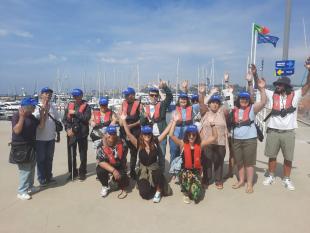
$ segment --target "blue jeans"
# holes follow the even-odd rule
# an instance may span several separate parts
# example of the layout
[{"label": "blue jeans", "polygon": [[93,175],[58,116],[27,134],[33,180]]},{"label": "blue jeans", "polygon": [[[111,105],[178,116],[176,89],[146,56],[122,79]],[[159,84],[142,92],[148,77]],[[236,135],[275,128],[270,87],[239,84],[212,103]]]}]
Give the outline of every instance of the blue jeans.
[{"label": "blue jeans", "polygon": [[[180,156],[180,150],[179,146],[176,145],[170,137],[169,141],[170,149],[170,164],[176,157]],[[183,140],[184,135],[186,127],[177,126],[175,129],[174,134],[177,137],[182,140]]]},{"label": "blue jeans", "polygon": [[36,143],[36,150],[37,170],[38,180],[40,184],[42,184],[52,179],[53,175],[52,174],[52,166],[54,153],[55,145],[55,140],[45,141],[41,141],[37,140]]},{"label": "blue jeans", "polygon": [[162,171],[164,172],[165,170],[165,158],[166,152],[167,138],[166,138],[160,143],[160,147],[162,152],[160,155],[161,157],[159,159],[159,165]]},{"label": "blue jeans", "polygon": [[28,163],[22,163],[18,164],[19,174],[19,182],[18,193],[20,194],[27,193],[28,189],[29,189],[33,186],[34,182],[35,166],[35,161]]}]

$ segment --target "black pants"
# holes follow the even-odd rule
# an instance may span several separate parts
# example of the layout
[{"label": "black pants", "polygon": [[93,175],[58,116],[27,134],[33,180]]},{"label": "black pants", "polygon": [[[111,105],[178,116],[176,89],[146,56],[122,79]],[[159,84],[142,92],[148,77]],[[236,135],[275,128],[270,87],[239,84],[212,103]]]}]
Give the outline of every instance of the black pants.
[{"label": "black pants", "polygon": [[[110,174],[109,172],[98,165],[96,168],[96,170],[97,176],[103,187],[104,186],[108,187],[109,175]],[[129,178],[126,173],[125,169],[115,168],[120,174],[121,176],[120,180],[116,181],[118,183],[118,187],[122,189],[128,186],[129,184]]]},{"label": "black pants", "polygon": [[222,183],[223,181],[223,170],[224,160],[226,152],[226,150],[225,146],[219,145],[214,145],[210,144],[204,151],[202,156],[203,174],[203,182],[210,184],[210,183],[212,179],[212,171],[214,166],[214,179],[216,183]]},{"label": "black pants", "polygon": [[[86,170],[87,164],[87,156],[88,142],[87,137],[77,139],[74,143],[69,146],[69,137],[67,137],[68,160],[68,169],[71,174],[72,170],[72,156],[73,158],[73,174],[76,175],[78,174],[77,171],[76,154],[77,156],[77,144],[78,146],[80,157],[80,161],[79,174],[83,174],[84,176],[87,172],[87,168]],[[73,153],[73,157],[72,155],[71,153]]]},{"label": "black pants", "polygon": [[146,179],[139,179],[137,183],[139,191],[140,196],[144,199],[148,200],[152,198],[153,198],[157,188],[158,186],[163,192],[164,186],[164,181],[165,177],[163,175],[161,170],[159,169],[157,170],[152,171],[152,177],[155,187],[151,186],[150,182]]}]

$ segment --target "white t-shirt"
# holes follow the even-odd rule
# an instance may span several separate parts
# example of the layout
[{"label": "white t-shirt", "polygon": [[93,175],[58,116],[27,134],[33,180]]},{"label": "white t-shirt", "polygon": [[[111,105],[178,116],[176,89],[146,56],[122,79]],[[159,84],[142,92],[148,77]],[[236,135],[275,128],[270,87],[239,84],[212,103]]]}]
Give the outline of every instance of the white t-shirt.
[{"label": "white t-shirt", "polygon": [[[56,127],[54,121],[48,116],[46,120],[45,125],[43,128],[37,128],[36,136],[36,140],[43,141],[49,141],[55,139],[56,135]],[[49,113],[57,120],[59,120],[59,115],[56,107],[54,103],[50,102],[50,106]],[[36,107],[36,108],[33,114],[38,120],[40,117],[39,107]],[[39,105],[42,105],[42,103],[39,103]]]},{"label": "white t-shirt", "polygon": [[[155,136],[159,136],[160,134],[159,129],[157,123],[154,123],[153,126],[153,135]],[[150,104],[150,117],[152,118],[155,112],[155,105]]]},{"label": "white t-shirt", "polygon": [[[301,89],[299,89],[294,91],[294,97],[292,102],[292,106],[296,108],[296,110],[294,113],[290,113],[285,116],[286,117],[276,116],[272,116],[269,118],[268,127],[271,128],[282,130],[288,130],[298,128],[297,121],[297,113],[298,103],[300,100],[302,96]],[[267,99],[267,103],[266,107],[270,109],[272,109],[273,103],[273,96],[274,92],[270,90],[266,90]],[[287,97],[285,96],[280,95],[280,109],[281,109],[285,108],[286,102]]]}]

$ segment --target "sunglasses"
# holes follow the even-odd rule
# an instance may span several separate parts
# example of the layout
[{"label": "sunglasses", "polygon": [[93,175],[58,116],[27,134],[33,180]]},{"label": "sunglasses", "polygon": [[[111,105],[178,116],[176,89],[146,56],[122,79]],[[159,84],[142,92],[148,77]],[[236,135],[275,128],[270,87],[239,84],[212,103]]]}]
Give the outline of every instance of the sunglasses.
[{"label": "sunglasses", "polygon": [[149,94],[150,97],[158,97],[158,94]]},{"label": "sunglasses", "polygon": [[188,133],[188,137],[196,137],[198,135],[195,133]]}]

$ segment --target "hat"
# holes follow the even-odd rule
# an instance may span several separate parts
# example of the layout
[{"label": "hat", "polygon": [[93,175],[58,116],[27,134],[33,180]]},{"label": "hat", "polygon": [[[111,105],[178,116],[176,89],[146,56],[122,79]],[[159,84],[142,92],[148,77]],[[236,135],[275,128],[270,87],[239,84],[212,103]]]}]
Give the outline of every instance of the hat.
[{"label": "hat", "polygon": [[141,133],[144,134],[149,134],[153,132],[151,131],[153,131],[151,126],[147,125],[146,126],[142,126],[141,129]]},{"label": "hat", "polygon": [[286,77],[282,77],[277,80],[278,81],[273,82],[274,87],[275,86],[279,84],[283,84],[288,87],[292,88],[291,82],[290,78]]},{"label": "hat", "polygon": [[126,95],[135,94],[135,92],[134,88],[129,87],[122,92],[126,97]]},{"label": "hat", "polygon": [[149,93],[152,92],[154,92],[159,93],[159,89],[155,87],[150,87],[149,89]]},{"label": "hat", "polygon": [[48,87],[45,87],[41,89],[41,95],[43,93],[47,93],[48,92],[53,93],[53,90]]},{"label": "hat", "polygon": [[179,96],[179,98],[184,98],[182,99],[188,98],[188,97],[187,93],[180,93]]},{"label": "hat", "polygon": [[250,99],[250,94],[247,92],[240,92],[238,96],[240,98]]},{"label": "hat", "polygon": [[25,98],[21,100],[21,106],[36,106],[38,103],[35,99],[31,98]]},{"label": "hat", "polygon": [[83,95],[83,91],[80,89],[76,88],[74,89],[73,89],[71,93],[73,97],[74,95],[74,97],[77,96],[82,96]]},{"label": "hat", "polygon": [[106,132],[111,135],[115,135],[117,133],[116,126],[112,125],[111,125],[106,128]]},{"label": "hat", "polygon": [[99,101],[99,105],[108,105],[109,102],[107,98],[103,97],[101,97]]},{"label": "hat", "polygon": [[191,97],[192,102],[193,101],[196,101],[197,100],[198,102],[199,98],[198,94],[193,94]]},{"label": "hat", "polygon": [[209,103],[213,102],[217,102],[221,103],[221,96],[217,94],[215,94],[211,96],[208,102]]},{"label": "hat", "polygon": [[190,125],[186,128],[186,132],[191,133],[197,133],[198,131],[198,129],[196,125]]}]

